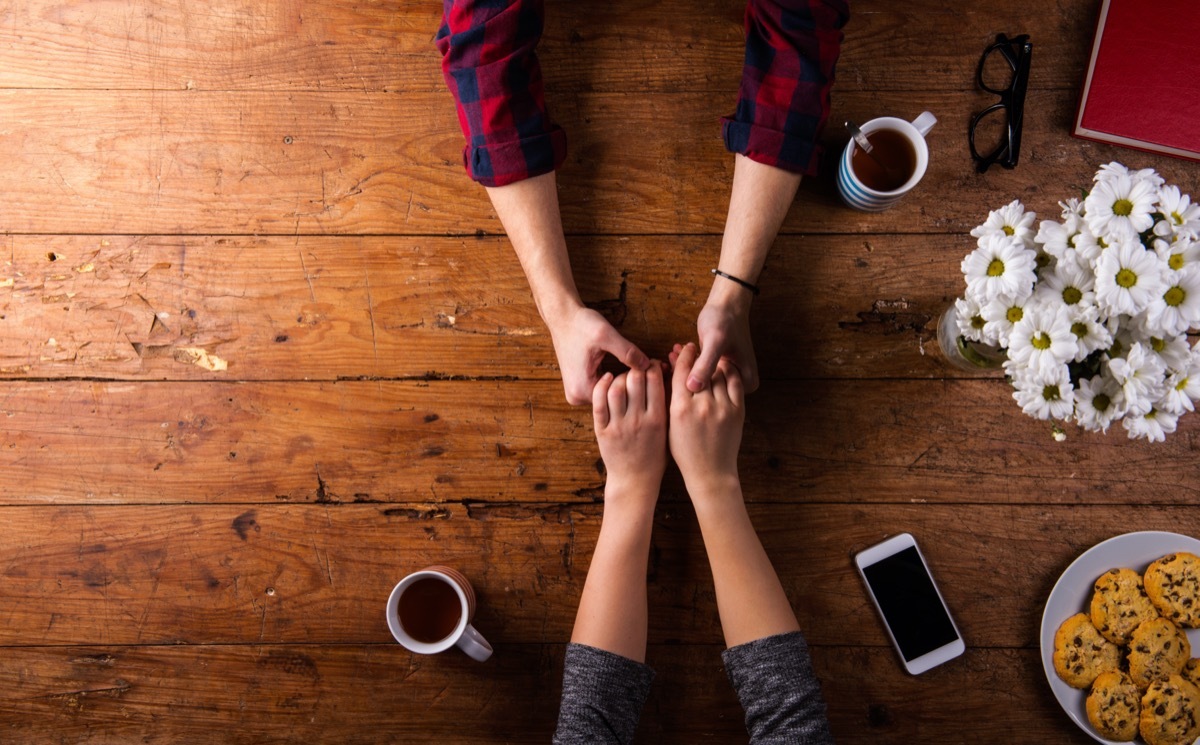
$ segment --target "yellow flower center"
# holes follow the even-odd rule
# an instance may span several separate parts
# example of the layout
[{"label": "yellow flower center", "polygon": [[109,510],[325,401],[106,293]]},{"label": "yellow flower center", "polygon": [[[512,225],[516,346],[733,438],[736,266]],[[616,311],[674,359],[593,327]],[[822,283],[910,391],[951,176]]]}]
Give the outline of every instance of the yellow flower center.
[{"label": "yellow flower center", "polygon": [[1182,216],[1177,212],[1171,212],[1170,216],[1173,222],[1177,225],[1182,225],[1183,221]]},{"label": "yellow flower center", "polygon": [[1043,398],[1047,401],[1056,401],[1060,399],[1060,393],[1058,385],[1046,385],[1043,389]]},{"label": "yellow flower center", "polygon": [[1045,268],[1051,263],[1052,258],[1048,253],[1038,253],[1035,259],[1036,266],[1039,268]]},{"label": "yellow flower center", "polygon": [[1008,236],[1011,236],[1015,234],[1014,228],[1008,225],[1002,227],[1003,232]]},{"label": "yellow flower center", "polygon": [[1107,249],[1108,245],[1107,241],[1102,237],[1097,237],[1097,245],[1102,249]]},{"label": "yellow flower center", "polygon": [[986,323],[985,319],[981,315],[976,315],[971,318],[971,327],[977,330],[981,330],[985,327]]},{"label": "yellow flower center", "polygon": [[1052,344],[1050,337],[1045,333],[1031,337],[1031,343],[1034,348],[1043,351],[1050,348]]},{"label": "yellow flower center", "polygon": [[1156,353],[1162,352],[1165,347],[1166,342],[1162,339],[1157,337],[1151,337],[1150,341],[1150,345]]},{"label": "yellow flower center", "polygon": [[1163,296],[1164,300],[1168,306],[1176,307],[1182,304],[1186,298],[1186,292],[1179,286],[1169,288]]},{"label": "yellow flower center", "polygon": [[1184,258],[1182,254],[1171,254],[1168,260],[1168,265],[1172,270],[1179,271],[1185,264]]},{"label": "yellow flower center", "polygon": [[1113,213],[1118,216],[1127,217],[1131,214],[1134,205],[1130,200],[1122,198],[1115,201],[1112,208]]},{"label": "yellow flower center", "polygon": [[1078,289],[1074,287],[1065,287],[1062,293],[1062,296],[1065,303],[1069,305],[1074,305],[1079,303],[1082,299],[1082,292]]},{"label": "yellow flower center", "polygon": [[1116,275],[1115,279],[1117,284],[1121,287],[1127,289],[1136,285],[1138,279],[1138,275],[1130,269],[1122,268]]},{"label": "yellow flower center", "polygon": [[994,258],[989,264],[987,270],[987,275],[990,277],[997,277],[1003,275],[1005,268],[1004,262],[998,258]]},{"label": "yellow flower center", "polygon": [[1179,391],[1183,391],[1187,387],[1189,380],[1185,377],[1176,385],[1175,390]]},{"label": "yellow flower center", "polygon": [[1107,394],[1099,393],[1095,395],[1092,401],[1093,406],[1097,411],[1104,412],[1111,406],[1111,399]]},{"label": "yellow flower center", "polygon": [[1008,321],[1014,324],[1020,321],[1023,317],[1023,308],[1016,306],[1009,308],[1006,312],[1006,317]]},{"label": "yellow flower center", "polygon": [[1071,330],[1078,338],[1082,338],[1086,336],[1088,332],[1088,328],[1086,324],[1082,322],[1077,322],[1072,325]]}]

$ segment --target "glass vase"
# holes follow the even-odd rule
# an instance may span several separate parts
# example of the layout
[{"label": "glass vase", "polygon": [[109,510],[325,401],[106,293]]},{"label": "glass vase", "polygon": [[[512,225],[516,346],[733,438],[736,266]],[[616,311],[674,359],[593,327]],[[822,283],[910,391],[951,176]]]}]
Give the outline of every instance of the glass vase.
[{"label": "glass vase", "polygon": [[1000,347],[967,340],[960,332],[957,324],[955,307],[951,305],[943,314],[938,324],[937,335],[940,350],[951,365],[960,369],[975,372],[997,370],[1001,369],[1006,357],[1005,351]]}]

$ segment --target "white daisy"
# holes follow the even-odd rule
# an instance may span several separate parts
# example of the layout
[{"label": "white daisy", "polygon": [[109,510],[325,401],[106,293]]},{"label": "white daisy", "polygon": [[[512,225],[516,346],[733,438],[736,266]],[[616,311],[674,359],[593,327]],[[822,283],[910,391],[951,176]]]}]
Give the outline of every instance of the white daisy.
[{"label": "white daisy", "polygon": [[1123,396],[1120,386],[1110,378],[1099,375],[1092,378],[1079,380],[1075,393],[1075,417],[1080,426],[1089,431],[1100,431],[1106,433],[1111,423],[1123,414]]},{"label": "white daisy", "polygon": [[1147,412],[1141,415],[1126,416],[1121,422],[1128,432],[1130,439],[1146,439],[1152,442],[1160,442],[1165,440],[1165,436],[1176,431],[1179,416],[1151,407]]},{"label": "white daisy", "polygon": [[997,210],[990,211],[986,221],[971,231],[971,235],[979,240],[979,245],[983,245],[984,239],[990,235],[1002,235],[1015,238],[1027,247],[1032,245],[1034,234],[1032,226],[1036,217],[1035,213],[1026,211],[1022,203],[1018,199]]},{"label": "white daisy", "polygon": [[1077,347],[1076,338],[1072,332],[1070,318],[1067,308],[1060,304],[1056,306],[1035,305],[1025,307],[1022,319],[1014,324],[1010,337],[1008,351],[1009,360],[1019,367],[1048,373],[1074,359]]},{"label": "white daisy", "polygon": [[1155,336],[1151,336],[1146,347],[1152,351],[1162,361],[1167,373],[1176,372],[1186,369],[1190,361],[1191,351],[1188,345],[1186,336],[1181,334],[1177,336],[1169,336],[1165,338]]},{"label": "white daisy", "polygon": [[1190,358],[1189,363],[1183,371],[1172,373],[1167,380],[1167,390],[1163,397],[1155,406],[1171,413],[1181,414],[1187,411],[1193,411],[1195,407],[1195,402],[1200,401],[1200,355],[1194,347]]},{"label": "white daisy", "polygon": [[1026,306],[1032,301],[1032,296],[1022,300],[1012,300],[1004,296],[999,296],[984,306],[982,310],[983,316],[986,322],[985,333],[996,340],[994,343],[1002,347],[1008,347],[1012,330],[1015,324],[1023,318]]},{"label": "white daisy", "polygon": [[1110,359],[1108,363],[1108,370],[1117,384],[1121,386],[1127,412],[1135,415],[1147,413],[1162,396],[1165,390],[1165,379],[1166,367],[1160,357],[1143,345],[1135,342],[1129,350],[1126,357]]},{"label": "white daisy", "polygon": [[981,303],[985,303],[1001,295],[1020,298],[1028,297],[1032,291],[1036,276],[1034,270],[1034,252],[1027,249],[1018,239],[999,233],[992,233],[980,238],[978,247],[964,258],[960,267],[965,277],[969,290],[977,292]]},{"label": "white daisy", "polygon": [[1071,319],[1071,330],[1075,337],[1077,348],[1073,361],[1079,362],[1085,359],[1096,350],[1107,349],[1113,344],[1113,336],[1105,324],[1099,322],[1097,312],[1094,306],[1072,314]]},{"label": "white daisy", "polygon": [[1089,262],[1095,262],[1101,255],[1113,242],[1104,236],[1097,236],[1085,223],[1080,225],[1079,231],[1074,240],[1073,245],[1079,256]]},{"label": "white daisy", "polygon": [[1161,239],[1154,240],[1153,244],[1155,252],[1171,271],[1179,271],[1189,264],[1196,263],[1200,256],[1200,241],[1193,240],[1190,236],[1182,235],[1175,235],[1171,240]]},{"label": "white daisy", "polygon": [[1111,162],[1100,167],[1094,177],[1095,182],[1110,180],[1123,176],[1136,180],[1149,182],[1156,190],[1166,182],[1154,169],[1149,168],[1133,171],[1118,162]]},{"label": "white daisy", "polygon": [[988,344],[995,344],[996,340],[986,332],[986,321],[982,314],[981,307],[974,294],[968,292],[966,296],[955,301],[955,318],[959,332],[964,337],[972,341]]},{"label": "white daisy", "polygon": [[1189,196],[1181,193],[1177,186],[1171,185],[1161,187],[1158,196],[1158,212],[1164,217],[1154,225],[1154,234],[1163,237],[1179,234],[1195,237],[1200,234],[1200,205],[1192,204]]},{"label": "white daisy", "polygon": [[1165,274],[1165,291],[1154,296],[1147,309],[1147,322],[1149,326],[1168,336],[1183,334],[1200,324],[1200,264],[1185,265],[1180,271],[1170,271]]},{"label": "white daisy", "polygon": [[1081,265],[1073,260],[1059,261],[1053,272],[1046,275],[1043,280],[1037,284],[1034,297],[1049,302],[1055,302],[1067,305],[1074,313],[1075,309],[1092,307],[1095,303],[1095,295],[1094,291],[1095,279],[1089,267]]},{"label": "white daisy", "polygon": [[1162,265],[1155,253],[1147,250],[1135,239],[1127,239],[1105,250],[1095,262],[1095,289],[1098,303],[1103,311],[1112,314],[1118,313],[1132,315],[1142,312],[1155,296],[1163,292]]},{"label": "white daisy", "polygon": [[1086,221],[1093,232],[1098,235],[1136,235],[1151,228],[1153,224],[1153,214],[1156,206],[1157,188],[1147,181],[1136,180],[1128,176],[1118,176],[1098,181],[1085,200]]},{"label": "white daisy", "polygon": [[[1059,365],[1053,368],[1036,373],[1019,373],[1013,376],[1014,398],[1027,415],[1040,419],[1056,419],[1065,420],[1071,417],[1074,406],[1074,394],[1067,365]],[[1010,367],[1006,364],[1006,371]]]}]

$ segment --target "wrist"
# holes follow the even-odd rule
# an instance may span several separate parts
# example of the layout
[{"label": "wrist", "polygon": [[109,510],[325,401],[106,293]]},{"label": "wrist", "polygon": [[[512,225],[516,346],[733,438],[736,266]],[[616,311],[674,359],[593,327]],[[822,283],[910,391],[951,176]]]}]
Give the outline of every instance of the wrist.
[{"label": "wrist", "polygon": [[702,509],[722,509],[728,505],[743,506],[743,494],[739,478],[736,472],[730,473],[708,474],[703,476],[689,478],[685,476],[685,486],[699,514]]},{"label": "wrist", "polygon": [[564,290],[548,297],[535,300],[539,314],[547,327],[553,335],[569,327],[577,313],[585,308],[580,298],[573,290],[569,291]]},{"label": "wrist", "polygon": [[[707,301],[707,305],[722,309],[735,315],[739,315],[748,313],[755,294],[749,289],[733,281],[721,276],[714,276],[712,285]],[[729,272],[750,283],[751,280]]]}]

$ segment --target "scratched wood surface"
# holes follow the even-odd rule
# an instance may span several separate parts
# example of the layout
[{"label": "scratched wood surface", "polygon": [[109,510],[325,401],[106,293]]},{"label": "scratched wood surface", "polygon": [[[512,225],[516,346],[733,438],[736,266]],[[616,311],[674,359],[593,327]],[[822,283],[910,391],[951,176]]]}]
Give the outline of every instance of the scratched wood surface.
[{"label": "scratched wood surface", "polygon": [[[27,743],[547,742],[554,725],[563,652],[600,524],[604,478],[587,410],[565,405],[552,348],[487,197],[462,174],[460,137],[433,43],[439,2],[105,0],[0,3],[0,146],[7,180],[0,229],[0,741]],[[952,8],[937,0],[856,0],[839,67],[831,121],[936,112],[929,174],[901,208],[868,216],[840,207],[827,173],[806,181],[765,270],[751,323],[765,383],[751,401],[740,466],[751,513],[809,638],[839,743],[1090,743],[1056,707],[1042,674],[1037,635],[1044,599],[1059,575],[1088,546],[1128,530],[1200,531],[1200,428],[1193,414],[1164,445],[1070,431],[1062,444],[1016,408],[1002,379],[946,367],[934,337],[938,318],[962,286],[958,266],[987,210],[1017,197],[1047,218],[1109,159],[1156,168],[1186,192],[1200,192],[1200,166],[1068,138],[1099,0],[989,0]],[[570,154],[558,181],[580,294],[651,355],[691,336],[720,240],[733,164],[719,142],[719,117],[732,110],[742,55],[740,0],[579,0],[550,3],[541,52],[552,113],[569,132]],[[702,543],[678,473],[667,472],[649,569],[651,662],[659,673],[638,734],[643,743],[735,742],[744,738],[740,709],[720,667],[720,631]],[[917,679],[904,675],[852,570],[851,553],[901,530],[917,534],[968,641],[965,657]],[[392,643],[381,610],[392,585],[407,572],[432,563],[454,564],[473,579],[481,602],[475,622],[498,650],[484,665],[455,652],[427,659]],[[1032,34],[1036,43],[1020,167],[976,175],[966,150],[968,118],[991,101],[973,85],[977,56],[998,32]],[[834,155],[846,137],[832,126],[824,139]]]}]

